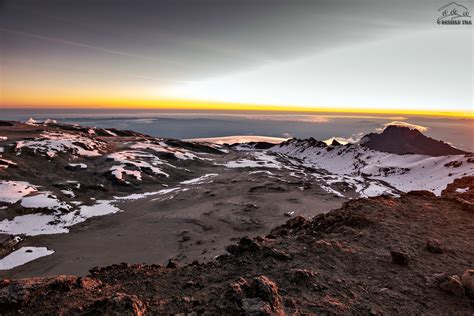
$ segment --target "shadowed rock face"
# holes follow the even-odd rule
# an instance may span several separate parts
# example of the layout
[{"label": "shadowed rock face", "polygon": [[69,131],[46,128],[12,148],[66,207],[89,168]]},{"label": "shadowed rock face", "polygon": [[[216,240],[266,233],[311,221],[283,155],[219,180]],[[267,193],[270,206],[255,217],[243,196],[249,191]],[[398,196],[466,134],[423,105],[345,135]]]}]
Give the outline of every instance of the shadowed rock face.
[{"label": "shadowed rock face", "polygon": [[401,126],[388,126],[381,134],[375,133],[367,134],[362,140],[362,145],[374,150],[398,154],[420,154],[432,156],[439,156],[464,154],[467,152],[455,148],[444,142],[427,137],[417,130]]},{"label": "shadowed rock face", "polygon": [[[350,200],[339,209],[316,216],[311,221],[301,217],[292,218],[284,225],[276,228],[266,237],[242,238],[238,243],[228,247],[229,254],[207,263],[194,262],[185,266],[133,265],[124,263],[91,270],[88,277],[59,277],[0,281],[0,310],[6,314],[108,314],[112,315],[177,314],[183,313],[241,315],[340,314],[472,314],[472,274],[474,231],[474,213],[463,205],[472,201],[455,199],[451,196],[437,197],[426,191],[414,191],[397,198],[383,197]],[[425,246],[434,239],[443,252],[431,252]],[[403,264],[393,260],[393,253],[403,254]],[[473,177],[464,179],[461,185],[472,185]],[[451,191],[456,192],[454,183]]]}]

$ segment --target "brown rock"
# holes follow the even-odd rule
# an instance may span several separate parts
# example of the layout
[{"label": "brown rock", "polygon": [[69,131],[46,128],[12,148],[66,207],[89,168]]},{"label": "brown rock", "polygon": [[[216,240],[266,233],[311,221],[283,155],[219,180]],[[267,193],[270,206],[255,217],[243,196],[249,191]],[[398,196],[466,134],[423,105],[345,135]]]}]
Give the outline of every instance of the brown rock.
[{"label": "brown rock", "polygon": [[262,299],[263,301],[268,302],[271,308],[275,314],[279,315],[283,314],[282,304],[282,300],[278,292],[278,287],[275,283],[265,276],[260,276],[255,278],[254,278],[251,284],[250,295],[252,297],[257,297]]},{"label": "brown rock", "polygon": [[92,314],[97,314],[115,316],[127,315],[134,316],[141,316],[145,314],[146,310],[145,304],[134,295],[130,295],[123,293],[116,293],[114,296],[101,300],[95,302],[87,311]]},{"label": "brown rock", "polygon": [[426,249],[430,252],[434,253],[438,253],[438,254],[443,252],[440,242],[436,239],[429,239],[426,244]]},{"label": "brown rock", "polygon": [[407,253],[406,252],[396,251],[391,251],[392,262],[395,264],[404,266],[408,265],[409,259],[409,257]]},{"label": "brown rock", "polygon": [[309,281],[318,274],[315,271],[306,269],[293,269],[289,271],[290,277],[290,279],[295,283],[304,283]]},{"label": "brown rock", "polygon": [[167,262],[166,268],[172,269],[176,269],[178,267],[178,263],[174,260],[173,259],[169,259],[168,264]]},{"label": "brown rock", "polygon": [[259,298],[244,298],[242,301],[242,309],[245,314],[245,315],[260,316],[269,316],[274,315],[274,314],[270,305],[266,302]]},{"label": "brown rock", "polygon": [[77,280],[77,285],[81,288],[88,290],[90,290],[94,289],[102,284],[100,280],[91,278],[89,277],[79,277]]},{"label": "brown rock", "polygon": [[245,236],[245,237],[241,238],[238,244],[236,244],[230,245],[226,247],[226,250],[230,253],[237,256],[242,254],[246,252],[255,252],[259,250],[260,250],[260,246],[257,242],[250,238]]},{"label": "brown rock", "polygon": [[309,222],[307,219],[302,216],[297,216],[287,221],[286,226],[291,229],[299,229],[305,227]]},{"label": "brown rock", "polygon": [[462,285],[460,277],[456,275],[452,275],[454,276],[446,276],[440,280],[438,284],[439,288],[447,292],[449,292],[457,296],[462,296],[466,293],[465,292],[463,285]]},{"label": "brown rock", "polygon": [[461,279],[462,285],[464,286],[466,293],[466,295],[472,299],[474,299],[474,269],[469,269],[464,272]]}]

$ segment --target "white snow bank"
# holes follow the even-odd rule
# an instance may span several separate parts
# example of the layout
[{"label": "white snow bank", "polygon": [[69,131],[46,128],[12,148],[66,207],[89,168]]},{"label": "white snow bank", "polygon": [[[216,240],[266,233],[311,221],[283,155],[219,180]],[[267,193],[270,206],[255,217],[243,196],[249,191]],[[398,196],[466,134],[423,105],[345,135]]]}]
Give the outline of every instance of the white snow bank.
[{"label": "white snow bank", "polygon": [[72,134],[60,132],[45,132],[40,135],[42,136],[32,140],[27,140],[17,141],[16,145],[16,149],[20,155],[23,148],[32,149],[35,153],[39,152],[45,154],[49,157],[52,158],[61,153],[70,152],[74,155],[85,156],[100,156],[100,150],[104,147],[102,143],[93,139],[75,134]]},{"label": "white snow bank", "polygon": [[222,165],[228,168],[266,168],[283,169],[281,168],[293,169],[287,166],[286,166],[277,160],[275,155],[271,155],[264,152],[248,152],[248,156],[254,159],[241,159],[234,161],[230,161]]},{"label": "white snow bank", "polygon": [[28,208],[39,208],[62,209],[70,209],[70,206],[65,203],[58,200],[57,197],[46,191],[47,192],[41,192],[35,195],[23,197],[21,201],[21,206]]},{"label": "white snow bank", "polygon": [[68,164],[70,167],[77,168],[75,167],[82,169],[87,169],[87,165],[83,163],[70,163]]},{"label": "white snow bank", "polygon": [[187,184],[185,185],[194,184],[201,184],[210,178],[217,176],[219,174],[213,173],[209,174],[206,174],[200,177],[184,181],[180,182],[182,184]]},{"label": "white snow bank", "polygon": [[14,268],[22,265],[39,258],[53,254],[55,252],[52,250],[50,250],[45,247],[23,247],[14,251],[2,259],[0,259],[0,270],[6,270]]},{"label": "white snow bank", "polygon": [[467,188],[458,188],[454,191],[457,193],[465,193],[469,191],[470,187],[465,187]]},{"label": "white snow bank", "polygon": [[343,194],[338,191],[335,190],[328,186],[321,185],[320,187],[327,192],[335,195],[339,197],[346,197]]},{"label": "white snow bank", "polygon": [[153,174],[161,174],[169,178],[169,174],[165,173],[159,166],[164,164],[169,165],[169,164],[155,156],[149,153],[140,151],[127,151],[114,152],[107,157],[121,164],[115,165],[110,168],[111,174],[119,180],[124,180],[124,174],[135,177],[138,181],[142,179],[141,173],[146,170],[150,170]]},{"label": "white snow bank", "polygon": [[148,192],[132,194],[127,196],[118,197],[114,197],[114,199],[119,200],[135,200],[147,197],[148,196],[158,195],[162,195],[181,190],[181,187],[174,187],[172,188],[168,188],[153,192]]},{"label": "white snow bank", "polygon": [[[311,146],[291,141],[283,146],[274,146],[269,151],[283,154],[301,159],[304,165],[317,169],[322,169],[333,175],[347,176],[352,178],[362,176],[366,179],[383,181],[400,191],[407,192],[413,190],[428,190],[437,195],[450,183],[457,178],[474,175],[474,165],[467,155],[455,155],[435,157],[414,154],[400,155],[375,151],[359,145],[340,146],[335,148]],[[375,192],[383,192],[380,186],[377,190],[374,186],[367,191],[371,195]],[[378,185],[391,189],[379,182]]]},{"label": "white snow bank", "polygon": [[186,149],[182,148],[173,147],[168,145],[163,141],[154,141],[146,140],[148,141],[138,142],[129,147],[133,149],[147,150],[151,150],[158,153],[170,153],[174,155],[178,159],[184,160],[193,159],[204,159],[197,156],[197,155]]},{"label": "white snow bank", "polygon": [[32,214],[17,216],[11,220],[6,219],[0,222],[0,233],[15,235],[24,234],[30,236],[50,234],[68,233],[71,226],[81,223],[92,217],[101,216],[116,213],[122,211],[110,203],[114,201],[106,200],[98,200],[95,204],[90,206],[84,205],[79,208],[79,210],[60,215],[42,214]]},{"label": "white snow bank", "polygon": [[61,190],[61,194],[62,193],[66,196],[72,198],[76,197],[75,196],[74,192],[71,190]]},{"label": "white snow bank", "polygon": [[117,137],[118,135],[115,133],[109,130],[105,129],[104,130],[105,132],[111,136]]},{"label": "white snow bank", "polygon": [[33,192],[37,191],[35,186],[32,185],[27,182],[15,181],[10,181],[0,180],[0,202],[15,203],[21,199],[25,196]]}]

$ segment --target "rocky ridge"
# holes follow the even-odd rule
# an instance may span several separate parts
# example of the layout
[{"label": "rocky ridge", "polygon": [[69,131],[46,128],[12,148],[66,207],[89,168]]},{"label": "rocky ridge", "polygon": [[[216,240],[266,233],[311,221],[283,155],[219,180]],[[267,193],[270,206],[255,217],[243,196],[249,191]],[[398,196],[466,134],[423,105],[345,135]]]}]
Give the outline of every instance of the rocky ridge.
[{"label": "rocky ridge", "polygon": [[[238,243],[227,246],[228,254],[207,263],[196,262],[181,267],[171,260],[167,266],[131,264],[124,263],[100,268],[93,268],[87,277],[64,276],[16,280],[3,279],[0,284],[0,308],[6,315],[39,313],[88,315],[101,313],[134,315],[191,313],[202,314],[284,315],[289,314],[447,314],[471,314],[474,310],[473,282],[474,254],[474,211],[471,200],[461,200],[449,195],[438,197],[427,191],[417,191],[404,194],[399,198],[383,197],[350,200],[341,208],[315,217],[311,220],[300,217],[291,218],[285,225],[274,228],[268,235],[254,238],[243,237]],[[444,192],[456,192],[454,185]],[[462,180],[472,185],[474,178]]]}]

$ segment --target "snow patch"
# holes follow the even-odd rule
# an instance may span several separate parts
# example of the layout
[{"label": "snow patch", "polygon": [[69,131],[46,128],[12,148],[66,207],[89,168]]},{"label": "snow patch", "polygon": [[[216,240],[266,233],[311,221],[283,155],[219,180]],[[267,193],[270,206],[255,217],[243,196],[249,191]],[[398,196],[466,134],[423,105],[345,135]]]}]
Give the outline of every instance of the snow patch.
[{"label": "snow patch", "polygon": [[80,136],[76,134],[72,134],[59,132],[45,132],[33,140],[24,140],[16,142],[16,149],[20,155],[23,148],[29,148],[35,153],[40,153],[44,154],[50,158],[54,157],[61,153],[71,152],[74,155],[95,157],[93,156],[100,156],[100,151],[102,148],[102,143],[87,137]]},{"label": "snow patch", "polygon": [[58,210],[59,209],[70,209],[70,206],[65,203],[60,201],[53,195],[49,192],[40,192],[38,194],[22,198],[21,202],[21,206],[25,208],[46,208]]},{"label": "snow patch", "polygon": [[104,130],[105,132],[111,136],[117,137],[118,135],[115,133],[109,130],[105,129]]},{"label": "snow patch", "polygon": [[203,183],[210,178],[217,176],[219,174],[213,173],[209,174],[207,174],[200,177],[184,181],[183,181],[179,183],[187,185],[192,184],[201,184]]},{"label": "snow patch", "polygon": [[83,163],[70,163],[68,164],[70,167],[83,169],[87,169],[87,165]]},{"label": "snow patch", "polygon": [[124,180],[124,175],[132,176],[138,180],[142,179],[141,173],[145,170],[149,170],[155,174],[161,174],[169,178],[169,174],[165,173],[158,165],[167,165],[172,166],[154,155],[150,154],[146,152],[138,151],[119,151],[121,152],[116,152],[109,155],[108,158],[121,164],[110,167],[111,174],[119,180]]},{"label": "snow patch", "polygon": [[61,194],[62,193],[66,196],[72,198],[76,197],[75,196],[74,192],[71,190],[61,190]]},{"label": "snow patch", "polygon": [[[353,180],[352,184],[359,186],[370,180],[367,194],[362,193],[369,196],[385,191],[381,188],[386,187],[385,194],[393,191],[392,187],[404,192],[415,190],[428,190],[439,196],[444,188],[455,179],[467,176],[474,175],[474,164],[468,162],[469,157],[462,155],[455,155],[435,157],[414,154],[400,155],[376,151],[357,145],[350,145],[334,147],[323,147],[313,146],[300,141],[289,141],[283,145],[271,147],[270,151],[283,154],[300,159],[303,166],[319,169],[326,170],[329,175],[338,176],[345,182]],[[452,164],[459,167],[449,168]],[[360,188],[359,192],[364,191]],[[389,185],[385,185],[382,181]]]},{"label": "snow patch", "polygon": [[138,142],[129,147],[133,149],[147,150],[151,150],[157,153],[169,153],[173,154],[176,158],[181,160],[196,159],[206,159],[197,156],[197,155],[186,149],[169,146],[163,141],[157,141],[159,142],[147,140],[148,141]]},{"label": "snow patch", "polygon": [[22,265],[39,258],[53,254],[55,252],[52,250],[50,250],[45,247],[23,247],[19,249],[14,251],[5,257],[0,260],[0,270],[6,270],[14,268]]},{"label": "snow patch", "polygon": [[90,218],[98,216],[102,216],[116,213],[122,211],[110,203],[114,201],[106,200],[99,200],[93,205],[89,206],[85,205],[81,206],[78,210],[64,214],[57,215],[55,214],[32,214],[17,216],[11,220],[6,219],[0,222],[0,233],[15,235],[24,234],[28,236],[51,234],[69,233],[69,227],[85,221]]},{"label": "snow patch", "polygon": [[333,194],[339,197],[346,197],[343,194],[338,191],[335,190],[328,186],[321,185],[320,187],[327,192],[331,194]]},{"label": "snow patch", "polygon": [[457,193],[462,193],[460,194],[468,192],[470,189],[470,187],[465,187],[467,188],[458,188],[454,191]]},{"label": "snow patch", "polygon": [[277,160],[275,155],[271,155],[264,152],[248,152],[248,156],[254,159],[240,159],[235,161],[231,161],[220,165],[222,165],[228,168],[269,168],[280,169],[284,168],[289,169],[293,169],[286,166]]},{"label": "snow patch", "polygon": [[33,192],[37,192],[36,186],[31,185],[27,182],[15,181],[10,181],[0,180],[0,202],[4,202],[13,204],[17,202],[27,195]]}]

